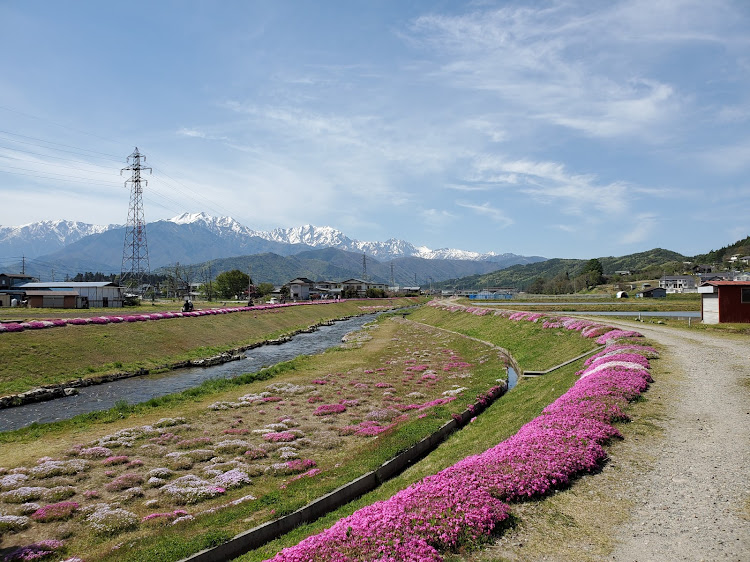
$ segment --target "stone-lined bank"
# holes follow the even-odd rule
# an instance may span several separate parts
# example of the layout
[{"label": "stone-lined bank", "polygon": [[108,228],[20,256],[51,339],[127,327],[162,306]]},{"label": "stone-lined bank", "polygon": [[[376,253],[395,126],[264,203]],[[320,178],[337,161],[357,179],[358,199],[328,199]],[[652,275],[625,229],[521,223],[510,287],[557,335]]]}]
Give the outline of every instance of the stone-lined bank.
[{"label": "stone-lined bank", "polygon": [[15,407],[76,395],[79,388],[110,383],[115,381],[144,376],[154,373],[159,373],[195,367],[211,367],[235,361],[246,359],[245,352],[260,347],[270,345],[280,345],[291,341],[294,336],[305,333],[312,333],[322,326],[330,326],[337,322],[341,322],[373,313],[362,313],[364,314],[346,316],[313,324],[307,328],[299,329],[274,339],[268,339],[236,348],[211,357],[182,361],[160,366],[153,369],[142,369],[112,373],[91,377],[74,379],[60,384],[46,385],[21,393],[0,397],[0,409]]}]

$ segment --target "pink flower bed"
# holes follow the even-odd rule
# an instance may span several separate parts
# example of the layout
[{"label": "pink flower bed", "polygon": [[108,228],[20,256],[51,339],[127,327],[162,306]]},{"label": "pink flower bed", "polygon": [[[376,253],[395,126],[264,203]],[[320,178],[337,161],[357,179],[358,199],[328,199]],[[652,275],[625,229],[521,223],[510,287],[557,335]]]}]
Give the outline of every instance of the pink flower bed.
[{"label": "pink flower bed", "polygon": [[342,300],[337,301],[312,301],[245,307],[199,310],[191,312],[170,312],[130,315],[64,319],[58,319],[35,321],[20,323],[0,323],[0,333],[9,332],[19,332],[30,329],[40,329],[73,325],[103,325],[111,323],[130,323],[175,318],[192,317],[269,309],[296,306],[330,304],[337,302],[345,302]]},{"label": "pink flower bed", "polygon": [[347,406],[344,404],[325,404],[317,407],[313,414],[313,415],[318,416],[322,416],[333,415],[345,412],[347,410]]},{"label": "pink flower bed", "polygon": [[442,561],[441,553],[486,540],[494,528],[509,516],[509,506],[505,503],[541,497],[555,489],[566,486],[578,476],[598,470],[606,457],[604,446],[610,439],[621,436],[612,423],[627,418],[624,410],[629,402],[645,391],[651,381],[645,357],[625,362],[635,367],[621,367],[622,358],[633,359],[630,353],[599,357],[581,373],[582,377],[563,395],[543,410],[542,414],[522,427],[517,434],[480,454],[468,457],[450,467],[403,490],[387,500],[370,505],[339,521],[328,529],[278,553],[272,562],[380,560],[385,561]]}]

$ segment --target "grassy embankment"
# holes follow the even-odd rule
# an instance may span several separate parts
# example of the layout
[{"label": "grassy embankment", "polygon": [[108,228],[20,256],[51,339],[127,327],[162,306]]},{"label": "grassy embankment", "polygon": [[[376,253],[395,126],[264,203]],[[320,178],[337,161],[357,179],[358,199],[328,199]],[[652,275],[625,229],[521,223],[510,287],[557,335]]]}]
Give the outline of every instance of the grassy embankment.
[{"label": "grassy embankment", "polygon": [[[330,304],[299,306],[207,316],[118,324],[73,326],[0,334],[0,395],[23,392],[36,387],[117,372],[145,369],[157,371],[165,365],[191,359],[203,358],[302,329],[323,321],[372,311],[362,307],[390,304],[400,307],[414,303],[410,298],[366,301],[356,300]],[[105,310],[109,314],[136,314],[139,310],[129,309],[101,309],[91,315],[100,316]],[[58,311],[49,308],[40,318],[55,318]]]},{"label": "grassy embankment", "polygon": [[[169,560],[221,541],[241,530],[272,516],[271,508],[278,514],[289,512],[310,500],[374,467],[439,426],[449,415],[451,407],[440,407],[427,418],[416,420],[393,432],[376,438],[377,447],[367,446],[354,455],[346,453],[346,462],[319,480],[312,480],[301,486],[292,485],[283,493],[269,491],[256,502],[233,509],[202,517],[194,523],[183,524],[173,532],[171,528],[161,529],[158,537],[137,535],[137,550],[130,553],[138,559]],[[574,379],[578,364],[553,375],[524,382],[494,407],[491,415],[484,414],[477,422],[461,433],[466,439],[442,449],[443,453],[428,459],[369,498],[389,496],[396,490],[469,454],[482,451],[515,432],[520,425],[537,415],[542,408],[567,389]],[[18,443],[5,445],[5,458],[17,460],[39,454],[54,454],[54,450],[84,439],[91,439],[137,423],[150,423],[162,416],[192,416],[191,423],[199,423],[194,416],[211,416],[205,413],[205,404],[262,387],[266,383],[258,382],[239,387],[241,380],[204,386],[199,392],[189,390],[176,400],[164,399],[153,406],[153,411],[132,411],[130,419],[123,419],[128,413],[116,412],[103,424],[89,418],[83,423],[64,422],[50,426],[50,430],[12,432],[3,436]],[[416,320],[438,324],[447,329],[466,332],[510,349],[524,368],[546,368],[560,361],[560,356],[546,352],[567,347],[563,360],[593,346],[593,342],[580,338],[579,334],[555,330],[542,331],[537,324],[517,323],[494,317],[477,317],[423,309],[413,314]],[[272,372],[278,382],[310,380],[326,371],[352,369],[352,360],[364,364],[375,364],[389,353],[395,335],[387,330],[359,351],[339,351],[318,357],[296,361]],[[467,396],[490,383],[498,375],[496,363],[486,362],[473,370],[485,381],[468,391]],[[449,344],[460,353],[476,356],[476,343],[451,335]],[[134,559],[123,548],[106,555],[106,559]],[[86,548],[104,556],[105,545],[95,541]],[[306,530],[302,529],[285,541],[289,544],[295,542]],[[263,491],[263,485],[251,490],[256,496]],[[435,339],[448,337],[443,333],[430,336]],[[17,445],[25,443],[22,454]],[[223,385],[234,385],[230,391]],[[311,533],[317,526],[308,526]]]},{"label": "grassy embankment", "polygon": [[[495,303],[492,308],[503,308],[528,311],[554,313],[635,311],[648,312],[665,311],[700,311],[701,305],[701,298],[699,293],[688,293],[684,294],[670,294],[665,298],[634,298],[624,299],[606,298],[577,295],[519,295],[510,300],[489,301]],[[473,301],[467,298],[463,298],[458,301],[465,305],[476,305],[481,306],[482,301]],[[534,304],[540,302],[553,303],[557,302],[574,304]]]},{"label": "grassy embankment", "polygon": [[[255,562],[267,559],[283,548],[292,546],[308,536],[318,533],[338,520],[371,503],[389,498],[400,490],[428,475],[434,474],[468,456],[482,452],[516,433],[521,426],[540,414],[542,409],[561,395],[577,380],[576,372],[583,367],[583,359],[573,364],[542,377],[521,380],[518,386],[497,401],[471,424],[453,435],[433,453],[378,489],[310,524],[301,526],[290,533],[238,559],[242,562]],[[424,307],[410,315],[411,319],[488,341],[509,349],[524,369],[531,370],[546,369],[594,347],[594,342],[581,337],[579,333],[562,330],[545,330],[538,323],[516,322],[493,316],[479,317],[464,313],[451,313]]]}]

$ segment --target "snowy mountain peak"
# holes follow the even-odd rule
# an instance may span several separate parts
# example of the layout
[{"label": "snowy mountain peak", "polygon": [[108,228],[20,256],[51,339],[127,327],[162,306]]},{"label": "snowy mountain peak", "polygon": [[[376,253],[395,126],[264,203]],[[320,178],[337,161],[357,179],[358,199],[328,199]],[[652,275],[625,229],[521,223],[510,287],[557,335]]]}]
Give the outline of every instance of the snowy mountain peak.
[{"label": "snowy mountain peak", "polygon": [[[157,221],[182,225],[193,225],[207,230],[226,241],[232,240],[239,249],[247,248],[250,240],[258,238],[276,243],[306,246],[312,248],[334,248],[351,252],[364,253],[379,260],[386,260],[405,257],[417,257],[425,259],[488,261],[512,261],[519,264],[518,257],[523,262],[526,258],[511,254],[481,253],[470,251],[446,248],[434,250],[424,246],[417,247],[406,241],[392,238],[382,242],[362,241],[351,239],[339,230],[329,226],[320,227],[308,224],[290,228],[277,228],[269,232],[252,230],[229,216],[215,217],[203,212],[181,214],[165,221]],[[74,221],[50,220],[19,226],[0,227],[0,257],[25,255],[31,257],[47,254],[93,234],[99,234],[115,228],[122,228],[122,225],[93,225]]]}]

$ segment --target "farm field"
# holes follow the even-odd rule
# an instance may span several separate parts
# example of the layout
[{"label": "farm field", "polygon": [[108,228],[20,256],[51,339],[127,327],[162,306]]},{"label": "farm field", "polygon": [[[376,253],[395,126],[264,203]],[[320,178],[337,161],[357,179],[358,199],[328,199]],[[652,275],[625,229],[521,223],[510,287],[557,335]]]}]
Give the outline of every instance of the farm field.
[{"label": "farm field", "polygon": [[[44,385],[62,383],[79,378],[88,378],[105,374],[142,369],[157,370],[168,364],[211,356],[243,346],[269,339],[328,320],[380,310],[390,307],[407,306],[415,303],[414,299],[384,299],[380,300],[353,300],[329,304],[293,306],[190,318],[177,318],[154,321],[97,325],[76,325],[39,330],[28,330],[18,333],[0,333],[0,395],[19,393]],[[138,313],[130,309],[100,309],[95,312],[87,311],[94,316]],[[56,318],[59,310],[47,309],[41,318]],[[148,307],[142,307],[144,314],[154,312]]]}]

